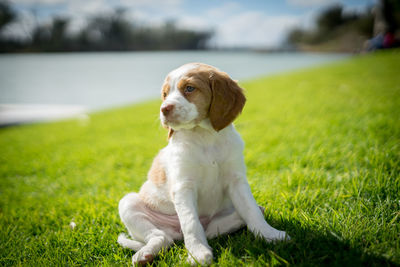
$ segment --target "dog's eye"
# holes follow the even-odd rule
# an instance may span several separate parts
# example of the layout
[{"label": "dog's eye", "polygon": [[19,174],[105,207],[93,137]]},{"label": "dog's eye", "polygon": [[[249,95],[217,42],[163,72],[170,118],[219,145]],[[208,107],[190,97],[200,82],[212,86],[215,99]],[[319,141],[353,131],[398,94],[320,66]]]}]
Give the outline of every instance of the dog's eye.
[{"label": "dog's eye", "polygon": [[195,87],[191,86],[186,86],[185,92],[188,92],[189,93],[194,91],[195,89]]}]

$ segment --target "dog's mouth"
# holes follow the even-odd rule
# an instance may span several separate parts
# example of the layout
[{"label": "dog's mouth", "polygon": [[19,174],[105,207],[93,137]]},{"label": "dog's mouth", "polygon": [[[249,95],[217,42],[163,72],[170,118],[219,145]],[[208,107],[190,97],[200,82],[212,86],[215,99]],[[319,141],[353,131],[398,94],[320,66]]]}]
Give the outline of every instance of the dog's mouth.
[{"label": "dog's mouth", "polygon": [[165,127],[170,127],[172,128],[180,125],[180,121],[174,117],[170,116],[165,116],[162,114],[161,113],[160,118],[161,124]]},{"label": "dog's mouth", "polygon": [[166,126],[170,126],[170,124],[175,122],[175,119],[173,118],[170,117],[172,116],[166,116],[162,114],[160,114],[160,119],[162,124]]},{"label": "dog's mouth", "polygon": [[176,130],[181,129],[190,129],[196,126],[196,119],[187,121],[183,121],[179,118],[161,115],[160,117],[161,123],[165,128],[169,127]]}]

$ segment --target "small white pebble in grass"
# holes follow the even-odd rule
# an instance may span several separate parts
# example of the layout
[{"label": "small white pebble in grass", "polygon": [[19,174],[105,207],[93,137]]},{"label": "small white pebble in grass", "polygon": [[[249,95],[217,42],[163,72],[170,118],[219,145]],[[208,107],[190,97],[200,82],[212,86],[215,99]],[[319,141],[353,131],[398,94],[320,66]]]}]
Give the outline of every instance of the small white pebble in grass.
[{"label": "small white pebble in grass", "polygon": [[83,126],[88,126],[88,125],[90,122],[90,116],[84,113],[83,114],[79,114],[77,117],[77,118],[79,125],[85,127]]},{"label": "small white pebble in grass", "polygon": [[72,221],[72,223],[71,221],[69,225],[72,231],[73,229],[74,231],[75,226],[76,228],[76,223]]}]

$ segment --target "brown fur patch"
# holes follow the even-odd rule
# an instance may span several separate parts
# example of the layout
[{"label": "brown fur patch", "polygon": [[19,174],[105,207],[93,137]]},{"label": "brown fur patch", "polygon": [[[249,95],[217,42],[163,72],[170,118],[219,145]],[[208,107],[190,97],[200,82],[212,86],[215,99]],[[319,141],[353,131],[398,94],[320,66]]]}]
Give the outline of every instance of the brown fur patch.
[{"label": "brown fur patch", "polygon": [[166,181],[166,174],[164,169],[160,161],[160,154],[158,154],[154,159],[151,167],[148,173],[148,180],[152,181],[154,184],[159,185],[164,184]]},{"label": "brown fur patch", "polygon": [[210,107],[209,117],[213,128],[217,131],[221,130],[230,124],[241,112],[244,106],[246,99],[243,93],[243,89],[225,73],[218,71],[211,77],[212,99]]},{"label": "brown fur patch", "polygon": [[[167,76],[162,86],[161,94],[161,98],[163,102],[164,101],[168,95],[170,91],[170,86],[169,82],[170,80],[169,76]],[[173,129],[165,125],[162,126],[168,130],[167,140],[169,140],[171,137],[174,131]]]},{"label": "brown fur patch", "polygon": [[170,90],[169,80],[170,80],[169,76],[167,76],[162,86],[161,95],[161,99],[164,101],[168,94],[169,94]]},{"label": "brown fur patch", "polygon": [[179,87],[182,93],[187,85],[193,86],[197,89],[192,93],[185,95],[186,98],[197,106],[199,113],[199,122],[208,116],[214,129],[218,131],[229,125],[239,115],[243,108],[246,101],[242,88],[238,85],[236,81],[232,80],[229,75],[209,65],[198,63],[198,67],[189,71],[180,82]]},{"label": "brown fur patch", "polygon": [[[199,65],[199,67],[191,70],[180,80],[178,84],[178,88],[188,101],[196,105],[199,115],[197,119],[197,123],[204,119],[208,116],[212,96],[209,77],[210,77],[210,66],[204,65]],[[185,92],[186,86],[191,86],[196,89],[192,92]]]},{"label": "brown fur patch", "polygon": [[[230,124],[241,112],[246,101],[242,88],[224,72],[221,71],[209,65],[198,63],[194,63],[199,66],[186,73],[178,83],[178,88],[188,101],[196,105],[199,115],[196,121],[199,122],[208,117],[214,129],[217,131],[221,130]],[[164,100],[170,90],[169,79],[171,79],[167,76],[162,89],[162,99]],[[185,92],[186,86],[192,86],[196,89],[192,92]],[[174,131],[169,127],[168,139],[171,138]]]},{"label": "brown fur patch", "polygon": [[174,130],[170,127],[168,127],[168,135],[167,140],[169,140],[172,136],[174,132]]}]

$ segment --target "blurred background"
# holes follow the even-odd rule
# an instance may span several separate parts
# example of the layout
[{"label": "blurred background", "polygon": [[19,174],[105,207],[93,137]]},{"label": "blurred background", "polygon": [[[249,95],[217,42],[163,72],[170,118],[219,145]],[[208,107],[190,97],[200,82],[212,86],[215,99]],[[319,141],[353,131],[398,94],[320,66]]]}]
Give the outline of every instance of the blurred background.
[{"label": "blurred background", "polygon": [[300,0],[271,1],[255,0],[246,1],[184,0],[10,0],[0,2],[0,125],[5,126],[28,122],[50,120],[76,116],[86,119],[88,112],[134,103],[158,97],[162,82],[167,73],[182,64],[195,61],[211,64],[225,71],[235,79],[242,80],[342,59],[353,54],[397,47],[399,43],[400,0]]}]

